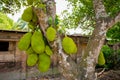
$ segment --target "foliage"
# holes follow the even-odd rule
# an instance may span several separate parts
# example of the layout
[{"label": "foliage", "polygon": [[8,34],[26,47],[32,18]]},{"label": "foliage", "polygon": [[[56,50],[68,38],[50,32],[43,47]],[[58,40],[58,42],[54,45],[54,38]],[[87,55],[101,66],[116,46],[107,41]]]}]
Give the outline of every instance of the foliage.
[{"label": "foliage", "polygon": [[8,30],[13,28],[12,27],[14,24],[13,20],[8,17],[7,18],[7,14],[6,16],[5,14],[0,12],[0,29]]},{"label": "foliage", "polygon": [[[114,50],[110,47],[108,45],[104,45],[101,50],[103,52],[105,59],[106,62],[105,65],[101,66],[102,67],[105,67],[107,69],[112,69],[119,65],[120,65],[119,62],[120,64],[120,49],[116,50]],[[100,67],[100,66],[101,65],[97,65],[97,67]]]},{"label": "foliage", "polygon": [[[95,26],[95,15],[93,9],[93,5],[92,0],[67,0],[69,3],[69,5],[67,6],[71,7],[72,5],[72,12],[70,12],[67,10],[63,11],[63,19],[61,23],[61,26],[67,28],[74,28],[79,27],[83,29],[84,30],[88,30],[92,31],[95,29],[93,29]],[[119,3],[120,5],[120,0],[103,0],[104,2],[105,7],[108,14],[109,15],[113,17],[120,11]],[[92,33],[87,33],[90,34]]]},{"label": "foliage", "polygon": [[119,3],[120,5],[120,0],[104,0],[104,4],[106,8],[106,10],[109,15],[114,17],[120,10],[120,6]]},{"label": "foliage", "polygon": [[68,0],[69,2],[69,6],[73,5],[72,6],[72,12],[71,13],[66,10],[63,12],[63,19],[61,25],[64,27],[68,28],[72,28],[79,27],[83,29],[92,29],[90,27],[92,26],[93,28],[94,22],[94,13],[93,9],[92,0]]},{"label": "foliage", "polygon": [[19,11],[22,6],[25,5],[26,5],[26,0],[0,0],[0,12],[8,13],[12,13],[13,14],[18,11]]},{"label": "foliage", "polygon": [[27,25],[27,23],[21,19],[18,19],[17,22],[15,22],[5,14],[1,12],[0,13],[0,29],[5,30],[20,30],[27,31],[30,30],[26,27]]},{"label": "foliage", "polygon": [[109,42],[107,43],[110,44],[116,44],[114,43],[120,42],[120,23],[118,23],[115,25],[110,29],[108,31],[106,35]]}]

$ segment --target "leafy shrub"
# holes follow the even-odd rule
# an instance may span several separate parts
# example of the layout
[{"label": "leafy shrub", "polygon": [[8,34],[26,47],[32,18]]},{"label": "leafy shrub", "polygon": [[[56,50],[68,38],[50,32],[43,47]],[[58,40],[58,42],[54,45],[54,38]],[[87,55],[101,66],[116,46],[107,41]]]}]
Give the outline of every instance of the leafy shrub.
[{"label": "leafy shrub", "polygon": [[106,62],[105,65],[101,66],[97,64],[96,68],[97,66],[97,68],[102,67],[106,68],[107,69],[112,69],[119,65],[120,65],[120,49],[116,50],[114,50],[107,45],[104,45],[101,50],[103,52],[105,59]]}]

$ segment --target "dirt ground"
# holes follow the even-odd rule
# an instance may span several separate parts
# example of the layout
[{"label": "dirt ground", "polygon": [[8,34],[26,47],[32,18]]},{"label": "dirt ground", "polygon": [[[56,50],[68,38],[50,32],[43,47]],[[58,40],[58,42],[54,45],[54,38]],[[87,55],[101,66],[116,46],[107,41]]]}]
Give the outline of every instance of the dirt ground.
[{"label": "dirt ground", "polygon": [[[42,73],[42,74],[35,68],[37,67],[29,68],[27,69],[27,73],[22,73],[21,70],[21,63],[0,63],[0,80],[65,80],[61,74],[60,76],[60,74],[57,70],[56,68],[52,69],[46,73]],[[98,79],[101,80],[120,80],[120,70],[110,70],[106,71],[100,72],[102,73],[98,75]]]},{"label": "dirt ground", "polygon": [[120,80],[120,70],[108,70],[110,71],[106,71],[102,73],[102,74],[98,76],[99,80]]}]

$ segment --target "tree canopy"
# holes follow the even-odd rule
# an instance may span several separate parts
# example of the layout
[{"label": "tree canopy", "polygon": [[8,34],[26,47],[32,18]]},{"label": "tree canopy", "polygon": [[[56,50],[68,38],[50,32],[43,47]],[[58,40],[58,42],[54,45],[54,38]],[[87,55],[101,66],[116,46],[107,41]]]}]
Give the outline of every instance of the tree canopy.
[{"label": "tree canopy", "polygon": [[[61,25],[66,28],[72,28],[79,27],[83,29],[84,30],[91,30],[93,31],[94,26],[95,28],[95,14],[94,12],[92,0],[66,0],[70,3],[69,4],[68,6],[72,6],[72,12],[70,13],[69,11],[65,10],[63,13],[63,20]],[[120,10],[120,1],[118,0],[103,0],[105,7],[106,10],[109,16],[114,17]]]},{"label": "tree canopy", "polygon": [[[66,28],[74,28],[79,27],[86,31],[87,30],[88,30],[91,32],[86,35],[91,35],[93,30],[94,30],[95,26],[95,14],[94,12],[92,0],[66,0],[70,3],[69,4],[68,6],[72,6],[72,11],[73,12],[69,13],[70,12],[65,10],[63,13],[63,19],[61,23],[61,27],[62,26]],[[117,15],[120,10],[120,1],[118,0],[103,0],[103,2],[105,6],[106,11],[108,15],[108,16],[112,17],[116,17],[114,16]],[[107,35],[107,40],[109,40],[109,43],[112,44],[119,42],[120,42],[120,38],[119,34],[120,30],[120,23],[117,23],[113,28],[109,29],[106,35]]]},{"label": "tree canopy", "polygon": [[0,12],[8,13],[15,14],[15,12],[18,12],[23,5],[26,5],[26,0],[0,0]]}]

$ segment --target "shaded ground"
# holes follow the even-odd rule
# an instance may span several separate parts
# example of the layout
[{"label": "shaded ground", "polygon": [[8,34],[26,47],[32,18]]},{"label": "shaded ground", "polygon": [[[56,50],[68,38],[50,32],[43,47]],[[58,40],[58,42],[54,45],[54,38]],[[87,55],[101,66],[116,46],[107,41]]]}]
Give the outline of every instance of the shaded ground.
[{"label": "shaded ground", "polygon": [[[27,69],[27,73],[22,73],[21,70],[21,64],[19,63],[15,64],[17,63],[0,63],[0,80],[65,80],[62,75],[60,75],[57,69],[57,68],[51,69],[47,72],[45,73],[41,73],[35,68],[37,67],[29,68]],[[98,76],[99,80],[120,80],[120,70],[111,70],[107,71],[104,71]]]},{"label": "shaded ground", "polygon": [[44,73],[40,73],[36,67],[28,67],[26,73],[23,73],[21,68],[21,64],[19,63],[15,64],[17,63],[0,63],[0,80],[65,80],[63,78],[59,73],[57,69],[58,68],[50,69],[48,72]]},{"label": "shaded ground", "polygon": [[0,63],[0,80],[23,80],[24,79],[23,76],[24,78],[23,73],[21,73],[21,66],[20,65],[22,64],[18,63],[15,63],[11,62],[9,63]]}]

